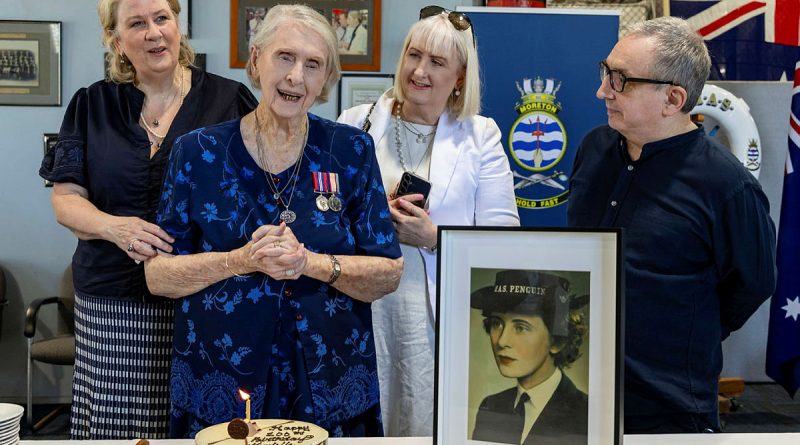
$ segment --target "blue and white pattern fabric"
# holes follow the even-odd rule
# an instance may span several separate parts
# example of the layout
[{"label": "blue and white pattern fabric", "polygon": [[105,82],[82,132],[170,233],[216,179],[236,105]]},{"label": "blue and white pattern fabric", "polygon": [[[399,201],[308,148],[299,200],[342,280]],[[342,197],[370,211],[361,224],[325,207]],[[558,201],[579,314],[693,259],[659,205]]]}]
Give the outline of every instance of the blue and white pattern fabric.
[{"label": "blue and white pattern fabric", "polygon": [[[312,422],[328,430],[332,436],[366,436],[382,434],[370,305],[350,298],[327,284],[304,276],[294,281],[279,281],[257,272],[246,277],[231,277],[177,302],[171,385],[171,437],[191,437],[206,426],[245,416],[245,403],[237,396],[239,387],[252,395],[252,418],[285,418]],[[157,223],[176,239],[173,246],[178,254],[228,251],[245,245],[259,225],[278,225],[282,206],[277,205],[266,183],[265,175],[246,150],[240,132],[240,119],[187,133],[176,141],[166,175]],[[400,254],[370,136],[351,127],[331,122],[309,114],[309,137],[303,153],[296,187],[287,186],[282,198],[298,216],[290,226],[297,239],[313,252],[398,258]],[[339,173],[341,212],[323,211],[316,208],[312,172]],[[275,176],[280,187],[293,179],[291,168]]]},{"label": "blue and white pattern fabric", "polygon": [[144,302],[131,299],[115,299],[75,294],[75,336],[76,348],[75,369],[72,388],[72,402],[70,424],[70,439],[75,440],[126,439],[142,438],[157,439],[167,438],[169,393],[166,383],[170,371],[169,354],[172,342],[173,302],[167,300]]}]

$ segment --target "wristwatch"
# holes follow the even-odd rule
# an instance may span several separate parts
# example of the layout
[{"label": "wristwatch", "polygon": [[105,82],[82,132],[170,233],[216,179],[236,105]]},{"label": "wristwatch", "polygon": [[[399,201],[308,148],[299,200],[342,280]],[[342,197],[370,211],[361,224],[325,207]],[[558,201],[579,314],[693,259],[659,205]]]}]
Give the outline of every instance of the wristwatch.
[{"label": "wristwatch", "polygon": [[332,267],[332,272],[327,282],[328,284],[332,284],[337,281],[341,274],[341,267],[339,262],[337,258],[333,255],[329,253],[329,257],[331,261]]},{"label": "wristwatch", "polygon": [[438,245],[436,244],[432,245],[434,246],[428,247],[423,246],[422,249],[432,253],[436,253],[437,251]]}]

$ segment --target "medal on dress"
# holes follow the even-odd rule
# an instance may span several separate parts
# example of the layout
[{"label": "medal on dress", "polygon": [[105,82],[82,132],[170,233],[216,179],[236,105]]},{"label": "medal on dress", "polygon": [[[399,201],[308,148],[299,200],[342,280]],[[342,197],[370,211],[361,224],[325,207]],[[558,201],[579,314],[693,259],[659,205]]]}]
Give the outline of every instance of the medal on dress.
[{"label": "medal on dress", "polygon": [[296,220],[296,213],[288,209],[287,209],[281,212],[279,217],[281,221],[285,222],[286,224],[290,224]]},{"label": "medal on dress", "polygon": [[339,212],[342,208],[342,203],[340,199],[335,195],[332,195],[328,198],[327,203],[330,209],[335,212]]},{"label": "medal on dress", "polygon": [[[323,172],[312,172],[314,188],[314,191],[319,194],[316,200],[316,205],[319,210],[324,212],[330,210],[337,212],[341,210],[342,206],[342,201],[336,195],[339,191],[339,181],[337,173]],[[325,194],[331,194],[326,198]]]},{"label": "medal on dress", "polygon": [[328,199],[327,199],[321,194],[319,194],[316,199],[316,205],[319,210],[323,212],[327,211],[330,208]]}]

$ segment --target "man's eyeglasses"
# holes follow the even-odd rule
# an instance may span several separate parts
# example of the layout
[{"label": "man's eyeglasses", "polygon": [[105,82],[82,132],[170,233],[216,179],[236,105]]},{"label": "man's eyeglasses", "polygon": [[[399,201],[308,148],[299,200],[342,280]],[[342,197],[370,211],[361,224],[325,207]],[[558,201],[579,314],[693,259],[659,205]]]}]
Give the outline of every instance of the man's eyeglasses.
[{"label": "man's eyeglasses", "polygon": [[623,74],[618,70],[611,69],[604,60],[599,63],[599,75],[601,84],[607,75],[608,76],[610,85],[613,91],[621,93],[628,82],[646,83],[653,84],[664,84],[668,85],[679,86],[678,84],[672,81],[659,80],[642,78],[628,77]]},{"label": "man's eyeglasses", "polygon": [[461,12],[449,10],[440,6],[432,5],[421,8],[419,15],[419,20],[438,15],[442,13],[447,13],[447,17],[451,24],[459,31],[466,31],[467,29],[471,29],[474,44],[475,44],[474,33],[471,21],[467,15]]}]

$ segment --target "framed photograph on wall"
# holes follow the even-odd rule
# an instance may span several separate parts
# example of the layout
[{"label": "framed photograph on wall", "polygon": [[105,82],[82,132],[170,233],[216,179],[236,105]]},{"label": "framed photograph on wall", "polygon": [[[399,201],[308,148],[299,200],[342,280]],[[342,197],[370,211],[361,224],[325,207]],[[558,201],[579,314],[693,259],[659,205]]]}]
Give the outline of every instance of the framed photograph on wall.
[{"label": "framed photograph on wall", "polygon": [[546,7],[546,0],[485,0],[485,6],[490,7],[517,7],[542,8]]},{"label": "framed photograph on wall", "polygon": [[622,319],[623,299],[621,230],[604,230],[471,227],[439,227],[436,382],[435,397],[434,444],[535,444],[592,445],[619,444],[621,440],[621,405],[623,361]]},{"label": "framed photograph on wall", "polygon": [[191,30],[192,22],[191,18],[192,4],[192,0],[178,0],[181,7],[181,10],[179,18],[179,25],[182,31],[187,37],[191,38]]},{"label": "framed photograph on wall", "polygon": [[61,106],[61,22],[37,21],[22,21],[0,20],[0,105],[43,106]]},{"label": "framed photograph on wall", "polygon": [[342,111],[357,105],[366,104],[371,104],[377,101],[384,92],[393,86],[394,82],[394,74],[343,74],[339,83],[338,94],[338,107],[337,114],[341,114]]},{"label": "framed photograph on wall", "polygon": [[[317,10],[329,21],[336,36],[343,71],[380,71],[381,16],[381,0],[308,0],[303,3]],[[278,0],[231,0],[230,47],[230,68],[244,68],[249,56],[249,41],[254,36],[258,26],[272,6],[288,2]]]}]

